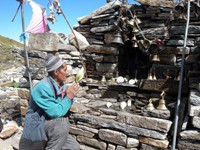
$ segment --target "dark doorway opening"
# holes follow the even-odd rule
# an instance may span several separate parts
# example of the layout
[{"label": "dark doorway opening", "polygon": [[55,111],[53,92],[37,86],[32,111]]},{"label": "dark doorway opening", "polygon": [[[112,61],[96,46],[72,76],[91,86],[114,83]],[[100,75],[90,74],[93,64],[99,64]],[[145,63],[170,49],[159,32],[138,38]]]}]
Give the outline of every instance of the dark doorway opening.
[{"label": "dark doorway opening", "polygon": [[139,49],[139,47],[132,47],[132,43],[131,41],[127,41],[122,47],[121,46],[119,50],[118,63],[118,74],[119,76],[128,77],[129,79],[133,78],[142,79],[146,79],[148,76],[148,72],[151,66],[151,63],[150,63],[148,54]]}]

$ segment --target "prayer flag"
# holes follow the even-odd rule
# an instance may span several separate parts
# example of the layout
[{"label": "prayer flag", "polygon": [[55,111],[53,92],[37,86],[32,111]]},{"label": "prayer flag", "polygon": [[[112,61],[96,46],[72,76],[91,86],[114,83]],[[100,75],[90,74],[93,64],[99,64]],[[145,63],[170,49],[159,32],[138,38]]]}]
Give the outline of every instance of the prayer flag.
[{"label": "prayer flag", "polygon": [[26,30],[27,33],[41,33],[48,32],[50,29],[47,23],[46,13],[46,9],[40,5],[31,0],[29,0],[29,4],[31,5],[33,13],[32,18]]}]

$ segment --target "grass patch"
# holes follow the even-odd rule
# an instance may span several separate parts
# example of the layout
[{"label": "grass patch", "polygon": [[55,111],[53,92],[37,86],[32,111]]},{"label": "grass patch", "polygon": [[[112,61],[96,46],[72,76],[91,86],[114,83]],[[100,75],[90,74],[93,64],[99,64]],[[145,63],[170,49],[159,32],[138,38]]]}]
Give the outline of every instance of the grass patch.
[{"label": "grass patch", "polygon": [[16,57],[16,53],[13,53],[12,51],[13,47],[23,48],[23,44],[9,38],[4,37],[0,35],[0,71],[1,71],[12,68],[13,67],[20,66],[18,65],[23,64],[24,60],[20,58],[18,58]]},{"label": "grass patch", "polygon": [[0,48],[0,63],[8,63],[10,61],[14,61],[12,60],[16,58],[15,57],[12,52],[11,48],[6,47],[8,46],[3,47],[5,46],[1,47]]},{"label": "grass patch", "polygon": [[23,46],[23,44],[21,43],[6,37],[0,35],[0,44],[4,44],[2,45],[9,47],[16,46],[22,48]]},{"label": "grass patch", "polygon": [[14,82],[13,85],[14,88],[18,88],[19,87],[19,83],[18,82]]},{"label": "grass patch", "polygon": [[18,56],[12,51],[13,49],[13,47],[19,47],[17,48],[21,49],[23,48],[23,44],[11,39],[4,37],[0,35],[0,71],[6,70],[9,69],[13,67],[17,67],[23,64],[24,64],[24,59]]}]

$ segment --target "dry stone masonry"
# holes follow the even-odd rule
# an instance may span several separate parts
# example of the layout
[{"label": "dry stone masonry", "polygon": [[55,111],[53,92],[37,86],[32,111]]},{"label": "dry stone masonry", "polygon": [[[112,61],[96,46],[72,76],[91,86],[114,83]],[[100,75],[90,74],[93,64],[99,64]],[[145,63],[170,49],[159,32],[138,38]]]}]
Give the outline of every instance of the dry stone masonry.
[{"label": "dry stone masonry", "polygon": [[[82,150],[95,150],[99,149],[104,150],[151,150],[170,149],[172,143],[173,131],[173,124],[180,77],[180,70],[183,48],[186,20],[186,4],[178,5],[170,1],[138,0],[142,5],[127,5],[117,0],[109,2],[100,8],[83,17],[78,18],[79,25],[74,27],[74,31],[84,36],[84,43],[81,43],[81,51],[79,45],[69,36],[69,43],[65,43],[67,38],[64,34],[51,32],[43,34],[30,34],[29,47],[30,70],[32,79],[34,84],[43,78],[46,74],[44,67],[44,59],[48,52],[60,56],[67,62],[69,75],[66,83],[69,84],[73,82],[76,74],[83,65],[86,70],[86,74],[80,85],[81,89],[76,98],[76,101],[70,110],[70,118],[71,126],[70,133],[80,142]],[[192,2],[190,21],[185,59],[184,79],[183,83],[178,125],[178,132],[177,149],[200,149],[199,139],[200,119],[199,113],[200,103],[200,92],[199,88],[200,78],[200,58],[199,35],[200,37],[199,6],[196,2]],[[0,110],[4,120],[4,127],[10,119],[19,122],[18,116],[20,109],[22,118],[21,123],[23,126],[23,119],[28,105],[29,93],[29,85],[27,73],[27,68],[23,67],[22,75],[19,81],[20,88],[0,88],[0,105],[7,105],[6,110]],[[13,126],[11,134],[4,137],[0,143],[7,144],[7,140],[13,140],[8,147],[17,149],[16,142],[23,131],[20,127]],[[7,91],[17,91],[11,94]],[[25,53],[21,51],[22,57]],[[78,36],[78,41],[82,40]]]}]

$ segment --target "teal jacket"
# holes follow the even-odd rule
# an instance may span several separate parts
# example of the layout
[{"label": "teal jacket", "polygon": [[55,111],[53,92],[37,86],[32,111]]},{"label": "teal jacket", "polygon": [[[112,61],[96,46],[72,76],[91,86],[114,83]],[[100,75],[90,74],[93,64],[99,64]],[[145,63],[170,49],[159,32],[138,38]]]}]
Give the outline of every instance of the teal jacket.
[{"label": "teal jacket", "polygon": [[48,77],[50,80],[53,86],[53,88],[50,86],[48,82],[44,81],[43,80],[36,84],[36,85],[33,89],[31,94],[32,98],[37,105],[47,114],[50,119],[62,117],[68,112],[72,104],[73,100],[71,100],[65,95],[66,85],[63,86],[60,90],[54,79],[50,77]]}]

